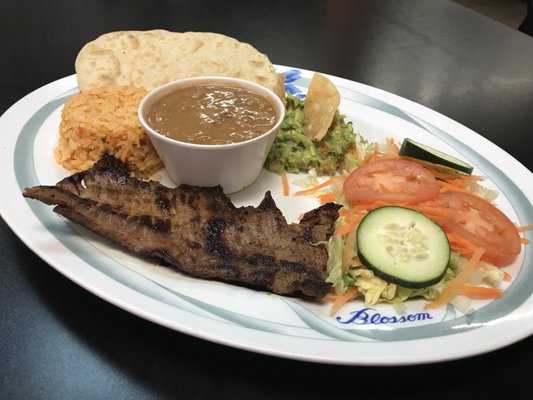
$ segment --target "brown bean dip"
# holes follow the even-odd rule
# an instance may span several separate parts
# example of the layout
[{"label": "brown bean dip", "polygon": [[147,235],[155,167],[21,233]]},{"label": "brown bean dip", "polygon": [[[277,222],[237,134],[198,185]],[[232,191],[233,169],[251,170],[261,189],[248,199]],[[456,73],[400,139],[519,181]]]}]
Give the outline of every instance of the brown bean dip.
[{"label": "brown bean dip", "polygon": [[198,144],[217,145],[241,142],[255,138],[269,131],[275,124],[278,118],[276,109],[270,100],[259,94],[239,86],[229,86],[206,84],[180,88],[159,99],[149,110],[147,116],[147,122],[156,131],[178,141]]}]

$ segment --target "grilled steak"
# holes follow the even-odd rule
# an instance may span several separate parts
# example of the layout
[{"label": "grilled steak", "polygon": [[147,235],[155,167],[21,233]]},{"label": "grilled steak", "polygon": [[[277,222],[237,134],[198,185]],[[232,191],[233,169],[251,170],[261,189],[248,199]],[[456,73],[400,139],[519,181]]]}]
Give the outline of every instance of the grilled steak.
[{"label": "grilled steak", "polygon": [[205,188],[186,185],[170,188],[153,181],[147,182],[130,177],[130,172],[125,164],[110,156],[105,156],[91,168],[63,179],[54,186],[38,186],[26,189],[22,195],[55,206],[55,212],[141,255],[156,257],[193,276],[242,284],[284,295],[300,295],[320,297],[328,292],[330,284],[325,282],[327,255],[325,247],[319,243],[327,240],[333,229],[339,206],[328,204],[306,213],[299,224],[288,224],[268,191],[258,207],[235,207],[220,187]]}]

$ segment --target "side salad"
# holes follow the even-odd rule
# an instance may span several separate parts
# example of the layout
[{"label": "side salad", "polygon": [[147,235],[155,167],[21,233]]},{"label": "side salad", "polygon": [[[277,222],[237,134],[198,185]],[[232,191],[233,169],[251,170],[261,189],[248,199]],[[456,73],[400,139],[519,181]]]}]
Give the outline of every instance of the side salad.
[{"label": "side salad", "polygon": [[475,298],[499,298],[502,293],[502,283],[512,278],[501,268],[512,262],[527,242],[520,234],[533,226],[518,227],[492,203],[498,193],[482,186],[483,177],[472,174],[473,168],[462,161],[410,139],[405,139],[401,146],[389,138],[382,144],[368,142],[356,133],[355,147],[346,154],[343,166],[335,175],[320,183],[312,169],[307,179],[302,181],[306,188],[294,194],[300,196],[315,196],[323,203],[334,201],[343,205],[334,233],[327,243],[329,256],[327,281],[332,283],[333,291],[327,298],[333,302],[332,313],[336,313],[346,302],[361,297],[367,306],[382,302],[400,305],[408,299],[418,297],[427,299],[427,308],[437,308],[449,303],[465,314],[472,312],[471,300]]},{"label": "side salad", "polygon": [[[287,93],[286,116],[265,164],[268,169],[281,175],[284,195],[290,194],[287,173],[308,172],[307,176],[293,183],[304,188],[294,195],[317,197],[321,203],[335,202],[341,205],[335,231],[328,241],[327,281],[331,283],[333,290],[328,299],[333,301],[332,313],[354,298],[363,298],[367,307],[382,302],[400,305],[408,299],[416,297],[426,298],[428,308],[451,304],[464,313],[472,313],[471,298],[496,298],[502,296],[502,283],[512,278],[502,268],[515,260],[527,240],[520,235],[522,231],[532,229],[533,225],[518,227],[492,203],[499,194],[480,185],[484,178],[472,174],[475,168],[461,160],[408,138],[400,145],[390,138],[383,143],[371,143],[354,131],[353,127],[338,110],[340,95],[334,84],[325,76],[314,73],[304,101]],[[319,176],[330,177],[319,182]]]}]

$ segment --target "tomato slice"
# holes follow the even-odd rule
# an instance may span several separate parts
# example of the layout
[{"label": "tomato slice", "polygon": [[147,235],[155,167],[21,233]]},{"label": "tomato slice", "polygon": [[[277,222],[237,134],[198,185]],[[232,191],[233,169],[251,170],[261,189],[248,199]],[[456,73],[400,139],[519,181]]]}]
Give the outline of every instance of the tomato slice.
[{"label": "tomato slice", "polygon": [[498,266],[502,266],[511,262],[521,252],[521,240],[518,230],[512,222],[504,213],[489,202],[474,194],[459,192],[443,192],[436,201],[442,206],[453,210],[443,226],[444,230],[459,235],[475,245],[486,249],[481,259]]},{"label": "tomato slice", "polygon": [[348,202],[353,205],[373,203],[377,201],[383,201],[393,204],[414,204],[436,199],[439,194],[439,188],[432,173],[417,163],[401,159],[380,159],[368,163],[354,170],[346,179],[343,186],[343,192]]}]

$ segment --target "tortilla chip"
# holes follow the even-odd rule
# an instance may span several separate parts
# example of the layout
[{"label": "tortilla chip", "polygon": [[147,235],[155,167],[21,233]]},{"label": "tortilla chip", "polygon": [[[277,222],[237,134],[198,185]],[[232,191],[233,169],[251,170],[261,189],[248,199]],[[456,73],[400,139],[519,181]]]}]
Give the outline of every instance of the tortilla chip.
[{"label": "tortilla chip", "polygon": [[285,75],[281,73],[277,73],[276,87],[275,87],[274,91],[284,104],[286,104],[285,85]]},{"label": "tortilla chip", "polygon": [[313,140],[320,141],[326,134],[333,120],[340,103],[340,94],[335,86],[326,76],[315,73],[312,79],[305,99],[304,112],[304,134]]}]

